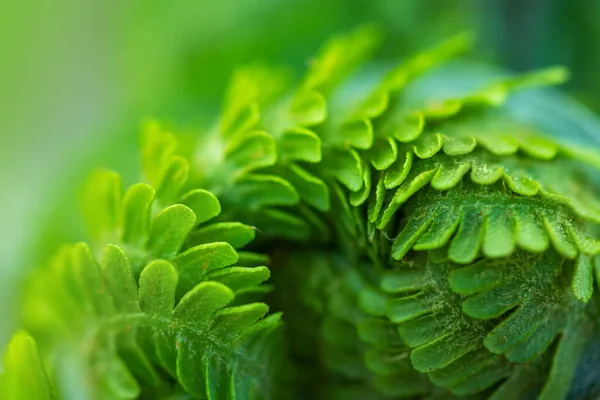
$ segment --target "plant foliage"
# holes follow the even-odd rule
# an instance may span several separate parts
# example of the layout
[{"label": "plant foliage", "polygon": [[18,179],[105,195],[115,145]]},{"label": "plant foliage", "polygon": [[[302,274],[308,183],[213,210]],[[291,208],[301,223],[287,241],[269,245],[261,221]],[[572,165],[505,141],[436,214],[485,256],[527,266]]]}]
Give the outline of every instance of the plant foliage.
[{"label": "plant foliage", "polygon": [[[236,70],[226,96],[221,117],[193,148],[178,148],[178,138],[154,121],[143,128],[141,150],[144,181],[123,190],[120,175],[106,170],[94,173],[82,193],[81,202],[91,244],[80,243],[61,249],[53,260],[35,271],[28,283],[23,304],[23,332],[17,333],[6,351],[2,389],[8,398],[180,398],[235,399],[328,398],[350,399],[421,398],[442,399],[464,396],[495,399],[519,398],[566,399],[582,355],[598,329],[598,296],[594,289],[594,274],[600,279],[600,208],[597,159],[593,151],[582,151],[519,116],[508,105],[514,93],[563,82],[568,76],[560,66],[526,74],[501,76],[461,91],[419,91],[419,83],[446,61],[467,51],[473,38],[463,33],[415,56],[385,74],[360,68],[380,39],[377,31],[369,27],[330,40],[312,61],[305,76],[296,82],[284,70],[254,65]],[[274,272],[274,286],[263,283],[270,278],[269,262]]]}]

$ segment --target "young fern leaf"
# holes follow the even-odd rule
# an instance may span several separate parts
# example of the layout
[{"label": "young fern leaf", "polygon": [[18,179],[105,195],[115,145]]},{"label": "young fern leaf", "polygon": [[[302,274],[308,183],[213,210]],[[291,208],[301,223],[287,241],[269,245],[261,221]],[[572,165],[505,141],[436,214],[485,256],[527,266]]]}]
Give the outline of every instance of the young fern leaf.
[{"label": "young fern leaf", "polygon": [[[370,389],[370,393],[379,392],[386,396],[404,398],[426,394],[432,389],[425,377],[412,369],[408,356],[409,349],[401,340],[392,323],[386,321],[379,307],[386,298],[379,294],[366,265],[352,265],[350,260],[323,252],[316,252],[309,255],[293,254],[289,260],[290,272],[280,278],[306,284],[299,284],[294,289],[297,303],[290,305],[290,313],[294,308],[307,310],[300,315],[290,315],[289,322],[292,327],[302,331],[296,324],[303,324],[309,314],[314,320],[311,331],[303,334],[311,337],[320,344],[320,359],[312,361],[326,368],[331,380]],[[344,398],[342,385],[324,387],[323,397]]]},{"label": "young fern leaf", "polygon": [[[70,368],[87,392],[99,398],[161,398],[178,395],[212,399],[291,398],[282,349],[281,315],[257,300],[273,290],[267,265],[271,255],[278,270],[274,297],[288,314],[290,343],[300,371],[298,390],[305,397],[352,399],[418,398],[443,399],[465,396],[494,399],[521,398],[559,399],[567,397],[581,355],[598,325],[596,282],[600,277],[598,164],[591,151],[579,152],[518,115],[509,102],[514,92],[564,82],[568,73],[559,67],[491,80],[452,92],[435,85],[433,94],[419,86],[437,66],[467,50],[473,38],[464,33],[409,59],[375,83],[357,85],[351,76],[373,50],[379,35],[370,26],[328,41],[295,87],[285,70],[255,65],[240,69],[233,75],[216,128],[198,140],[188,163],[174,135],[153,121],[143,128],[142,153],[144,182],[123,190],[119,175],[108,171],[95,172],[81,197],[92,245],[79,244],[62,250],[48,267],[35,272],[25,297],[24,325],[39,341],[43,361],[58,359],[47,384],[29,340],[17,335],[16,342],[25,344],[40,395],[64,386],[65,372],[58,368],[77,358],[79,368]],[[243,249],[252,245],[268,251],[266,255]],[[22,378],[6,368],[10,383]],[[76,354],[60,355],[63,348],[77,348]]]},{"label": "young fern leaf", "polygon": [[[323,120],[310,122],[311,130],[321,138],[323,149],[320,161],[311,162],[310,171],[329,186],[331,205],[327,216],[342,251],[353,259],[369,258],[374,265],[385,268],[393,258],[421,268],[399,272],[398,280],[383,279],[384,289],[393,294],[386,312],[392,323],[399,325],[401,339],[410,347],[413,367],[428,374],[433,383],[448,388],[458,395],[487,391],[494,399],[508,393],[523,394],[544,385],[530,386],[524,380],[550,373],[540,395],[542,399],[553,391],[563,398],[569,385],[557,378],[556,370],[571,378],[580,353],[572,352],[570,360],[563,359],[563,348],[582,349],[588,334],[577,334],[581,339],[561,341],[554,360],[545,356],[543,364],[554,369],[520,368],[513,363],[537,360],[569,325],[561,312],[575,302],[588,301],[591,295],[592,257],[600,251],[597,240],[592,238],[598,218],[597,189],[588,177],[589,163],[535,128],[506,113],[503,106],[512,91],[564,82],[566,74],[562,67],[501,79],[457,97],[434,97],[421,103],[402,98],[402,90],[408,81],[425,70],[416,67],[416,74],[395,72],[358,107],[346,104],[338,97],[335,78],[321,94],[329,111]],[[493,323],[471,311],[463,293],[455,293],[448,281],[460,264],[468,267],[483,255],[483,272],[494,277],[494,260],[508,260],[513,296],[526,296],[525,284],[535,293],[551,290],[544,305],[522,299],[521,312],[534,311],[549,316],[543,324],[534,318],[517,321],[518,311],[495,329]],[[348,356],[352,341],[351,327],[330,316],[324,324],[330,332],[322,339],[326,349],[345,348],[339,337],[348,338],[346,351],[338,351],[330,368],[355,379],[365,370]],[[532,257],[542,257],[548,266],[566,258],[569,268],[552,274],[542,268],[535,277],[515,273],[527,266]],[[420,56],[422,60],[442,60],[464,48],[465,39],[458,39]],[[511,348],[501,349],[491,345],[495,334],[504,340],[503,328],[514,334],[514,338],[505,337]],[[412,257],[412,251],[431,250],[434,261]],[[587,321],[585,306],[575,319]],[[502,303],[492,299],[482,304],[492,307]],[[277,138],[277,124],[266,130]],[[374,315],[385,315],[385,306],[379,306]],[[267,109],[264,114],[277,113],[280,108]],[[382,351],[395,354],[391,346]],[[405,70],[413,70],[410,60]],[[493,353],[506,354],[506,359]]]},{"label": "young fern leaf", "polygon": [[24,332],[18,332],[13,336],[4,353],[3,371],[0,375],[0,393],[2,397],[6,399],[23,400],[35,399],[36,400],[49,400],[53,398],[48,378],[42,364],[42,361],[35,340],[28,334]]},{"label": "young fern leaf", "polygon": [[[176,303],[177,291],[182,289],[176,267],[166,260],[154,260],[142,269],[139,280],[139,289],[127,256],[119,247],[110,244],[103,250],[101,266],[97,264],[86,245],[78,244],[63,255],[64,262],[55,264],[53,274],[61,274],[67,286],[61,290],[62,301],[71,296],[71,307],[67,310],[56,307],[55,312],[66,314],[59,317],[73,336],[73,340],[93,340],[92,353],[82,355],[89,362],[92,376],[102,377],[104,382],[100,392],[112,398],[135,398],[141,392],[135,378],[153,386],[165,386],[165,377],[161,369],[168,371],[189,392],[196,396],[205,396],[208,391],[216,390],[212,385],[227,379],[226,391],[241,385],[236,379],[246,379],[244,375],[234,374],[238,364],[250,369],[246,357],[253,352],[255,336],[276,329],[280,315],[274,314],[262,320],[269,309],[264,303],[255,303],[231,307],[226,307],[234,298],[234,291],[257,286],[270,276],[266,268],[233,267],[215,270],[216,281],[205,279],[190,290]],[[219,378],[205,388],[206,373]],[[218,358],[220,367],[213,372],[213,356]],[[197,373],[199,365],[203,365],[204,376]],[[257,374],[251,374],[247,379],[257,379]],[[247,390],[255,390],[250,384]]]},{"label": "young fern leaf", "polygon": [[[48,310],[42,319],[33,314],[25,316],[26,325],[41,336],[57,335],[44,344],[43,352],[51,354],[64,346],[84,347],[85,351],[73,356],[84,366],[78,373],[87,384],[82,390],[98,398],[136,398],[150,387],[159,393],[170,392],[174,381],[194,397],[223,398],[263,398],[272,383],[271,365],[256,365],[267,361],[276,366],[282,357],[271,346],[281,346],[280,313],[267,316],[267,304],[241,300],[260,298],[270,287],[261,285],[271,274],[265,266],[255,266],[268,260],[256,253],[245,252],[241,260],[235,249],[243,247],[255,238],[255,229],[237,222],[205,223],[220,214],[221,205],[212,193],[198,188],[184,193],[187,182],[187,161],[173,153],[176,148],[175,138],[155,124],[145,127],[143,154],[145,173],[149,180],[159,182],[158,191],[143,183],[133,185],[122,195],[120,175],[107,171],[97,171],[87,183],[83,198],[96,251],[102,257],[99,265],[87,244],[81,243],[61,251],[51,265],[37,274],[31,284],[27,310]],[[64,375],[59,373],[52,384],[62,389]],[[155,202],[166,208],[160,210],[153,206]],[[190,206],[172,203],[179,200]],[[235,266],[239,258],[243,265]]]}]

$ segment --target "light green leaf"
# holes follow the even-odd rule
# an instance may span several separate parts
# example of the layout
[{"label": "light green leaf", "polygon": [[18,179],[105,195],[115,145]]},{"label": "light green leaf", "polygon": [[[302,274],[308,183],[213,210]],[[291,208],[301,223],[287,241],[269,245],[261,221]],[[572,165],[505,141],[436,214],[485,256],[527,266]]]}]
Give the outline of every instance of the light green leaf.
[{"label": "light green leaf", "polygon": [[590,257],[585,255],[579,255],[576,261],[574,275],[571,284],[571,289],[575,297],[580,301],[585,303],[591,298],[593,291],[593,272],[592,263]]},{"label": "light green leaf", "polygon": [[392,189],[403,183],[406,178],[409,174],[411,170],[413,161],[413,152],[400,152],[399,156],[395,163],[390,166],[385,172],[385,188]]},{"label": "light green leaf", "polygon": [[292,128],[283,132],[278,144],[282,155],[285,159],[302,161],[314,163],[321,161],[321,140],[315,133],[307,129],[301,128]]},{"label": "light green leaf", "polygon": [[4,399],[19,400],[48,400],[52,399],[51,390],[47,376],[44,370],[35,340],[25,332],[17,332],[11,339],[4,353],[3,372],[0,376],[0,393]]},{"label": "light green leaf", "polygon": [[212,318],[213,320],[211,329],[212,333],[223,343],[231,342],[235,340],[241,335],[243,331],[247,329],[265,316],[269,309],[267,305],[263,303],[253,303],[240,306],[230,307],[217,311]]},{"label": "light green leaf", "polygon": [[116,246],[112,245],[107,245],[102,254],[101,266],[104,279],[113,298],[116,310],[123,313],[139,311],[138,292],[138,286],[133,274],[129,261],[123,250]]},{"label": "light green leaf", "polygon": [[432,157],[439,152],[442,147],[443,143],[443,139],[441,134],[437,133],[428,133],[420,136],[413,147],[414,154],[419,158],[424,159]]},{"label": "light green leaf", "polygon": [[339,138],[340,142],[339,144],[345,147],[353,147],[359,149],[368,149],[372,146],[374,138],[372,122],[368,119],[363,117],[363,119],[345,123],[339,129]]},{"label": "light green leaf", "polygon": [[286,180],[278,176],[274,175],[253,174],[251,175],[245,175],[236,181],[235,186],[235,191],[248,209],[254,209],[268,206],[285,205],[294,205],[299,201],[300,197],[295,188]]},{"label": "light green leaf", "polygon": [[229,243],[223,242],[213,242],[211,243],[198,245],[178,255],[174,262],[179,275],[179,285],[177,291],[178,297],[181,297],[196,285],[202,281],[206,273],[231,265],[239,259],[234,249]]},{"label": "light green leaf", "polygon": [[157,121],[149,121],[142,129],[141,141],[142,165],[145,177],[152,186],[158,186],[163,178],[165,171],[170,160],[174,155],[177,145],[177,140],[173,134],[164,130]]},{"label": "light green leaf", "polygon": [[417,139],[423,131],[425,120],[423,114],[419,112],[414,112],[416,113],[409,114],[398,120],[392,122],[390,126],[384,128],[384,132],[390,131],[397,140],[403,143],[411,142]]},{"label": "light green leaf", "polygon": [[195,224],[196,218],[192,210],[185,206],[177,204],[166,208],[157,215],[153,221],[149,236],[146,244],[146,248],[151,251],[158,258],[162,258],[169,259],[173,258],[180,249],[189,232]]},{"label": "light green leaf", "polygon": [[140,308],[147,314],[163,318],[167,318],[173,310],[175,303],[175,293],[178,282],[178,275],[174,266],[167,261],[161,260],[155,260],[148,264],[143,270],[140,275],[139,282],[139,294]]},{"label": "light green leaf", "polygon": [[217,198],[210,192],[200,189],[195,189],[188,192],[181,197],[180,202],[191,209],[196,216],[196,224],[201,224],[219,215],[221,211],[221,207]]},{"label": "light green leaf", "polygon": [[142,246],[149,232],[149,223],[150,213],[155,194],[154,190],[149,186],[141,182],[130,187],[126,193],[123,202],[123,228],[121,236],[123,243],[129,244],[135,246]]},{"label": "light green leaf", "polygon": [[301,126],[311,126],[319,124],[325,120],[327,113],[327,107],[326,100],[322,94],[318,92],[308,90],[297,94],[292,103],[290,109],[290,114],[292,121]]},{"label": "light green leaf", "polygon": [[275,142],[272,136],[263,131],[255,131],[235,136],[230,139],[228,147],[226,151],[226,156],[227,160],[233,163],[240,171],[247,172],[256,169],[274,165],[277,159]]},{"label": "light green leaf", "polygon": [[189,172],[189,164],[185,158],[178,156],[174,156],[165,167],[164,173],[156,192],[156,196],[161,205],[166,206],[174,203],[178,198],[183,187],[188,180]]},{"label": "light green leaf", "polygon": [[246,267],[239,267],[230,267],[212,271],[207,274],[207,278],[212,281],[220,282],[235,291],[245,288],[258,285],[269,279],[270,275],[270,270],[266,267],[254,267],[250,268]]}]

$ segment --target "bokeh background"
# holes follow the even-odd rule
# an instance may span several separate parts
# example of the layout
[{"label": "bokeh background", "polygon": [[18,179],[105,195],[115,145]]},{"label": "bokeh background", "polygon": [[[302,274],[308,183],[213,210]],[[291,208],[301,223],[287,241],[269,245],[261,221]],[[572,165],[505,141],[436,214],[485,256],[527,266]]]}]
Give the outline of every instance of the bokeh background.
[{"label": "bokeh background", "polygon": [[600,111],[600,0],[177,0],[78,0],[30,0],[0,3],[0,297],[0,349],[13,329],[14,305],[18,303],[20,282],[58,243],[83,238],[78,219],[76,195],[79,185],[93,167],[104,166],[123,171],[126,182],[136,179],[138,127],[145,118],[156,117],[179,130],[199,134],[217,115],[230,72],[237,66],[256,61],[280,64],[301,72],[321,43],[333,34],[342,33],[364,23],[375,23],[386,37],[375,59],[376,64],[396,61],[447,36],[466,30],[474,31],[479,39],[471,57],[484,62],[522,70],[562,63],[571,69],[573,77],[565,90],[593,110]]}]

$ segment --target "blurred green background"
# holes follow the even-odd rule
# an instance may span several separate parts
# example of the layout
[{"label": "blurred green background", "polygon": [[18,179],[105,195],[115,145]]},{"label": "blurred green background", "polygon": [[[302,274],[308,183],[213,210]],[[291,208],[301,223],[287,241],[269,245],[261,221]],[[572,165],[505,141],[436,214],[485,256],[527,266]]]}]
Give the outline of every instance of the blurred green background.
[{"label": "blurred green background", "polygon": [[3,3],[0,7],[0,109],[2,127],[0,153],[1,204],[0,265],[0,325],[0,349],[13,328],[14,304],[18,301],[19,283],[29,270],[58,243],[84,237],[77,222],[76,189],[92,167],[105,166],[124,172],[126,183],[136,179],[138,126],[147,117],[156,117],[178,128],[199,134],[217,113],[229,75],[236,66],[255,61],[282,64],[301,72],[325,38],[369,22],[378,25],[386,37],[374,62],[391,62],[459,31],[473,30],[479,38],[473,57],[486,62],[521,70],[556,64],[568,65],[574,75],[566,90],[596,111],[600,108],[600,0],[252,0],[104,1],[41,0]]}]

